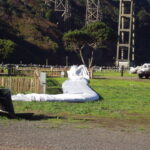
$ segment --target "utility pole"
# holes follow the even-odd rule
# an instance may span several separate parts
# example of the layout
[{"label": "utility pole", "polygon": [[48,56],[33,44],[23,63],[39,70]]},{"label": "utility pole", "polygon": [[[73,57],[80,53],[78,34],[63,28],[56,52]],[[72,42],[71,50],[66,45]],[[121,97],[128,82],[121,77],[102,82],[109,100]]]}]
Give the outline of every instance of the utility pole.
[{"label": "utility pole", "polygon": [[117,51],[116,60],[116,64],[117,66],[121,66],[128,67],[134,64],[135,58],[135,16],[134,12],[135,8],[135,0],[120,0],[119,16],[118,33]]},{"label": "utility pole", "polygon": [[99,21],[103,20],[102,19],[102,13],[100,0],[87,0],[86,5],[86,24],[88,24],[92,22]]}]

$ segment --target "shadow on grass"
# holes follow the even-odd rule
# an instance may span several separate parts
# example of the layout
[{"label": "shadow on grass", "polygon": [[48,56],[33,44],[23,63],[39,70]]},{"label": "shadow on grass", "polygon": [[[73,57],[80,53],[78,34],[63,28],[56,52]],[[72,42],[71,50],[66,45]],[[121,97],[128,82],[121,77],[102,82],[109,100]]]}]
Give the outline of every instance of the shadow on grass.
[{"label": "shadow on grass", "polygon": [[0,113],[1,118],[2,117],[5,117],[9,119],[16,119],[21,120],[36,121],[44,120],[53,119],[67,119],[65,117],[57,116],[50,116],[39,114],[39,115],[32,113],[20,113],[12,114],[4,113]]},{"label": "shadow on grass", "polygon": [[47,87],[46,92],[48,94],[62,94],[63,92],[61,88],[55,87]]},{"label": "shadow on grass", "polygon": [[99,97],[99,100],[96,101],[103,101],[104,99],[101,95],[97,93]]},{"label": "shadow on grass", "polygon": [[36,113],[36,115],[33,113],[19,113],[15,114],[15,115],[14,119],[20,119],[32,121],[49,120],[47,119],[65,119],[65,117],[55,116],[50,116],[39,114],[38,116]]},{"label": "shadow on grass", "polygon": [[92,101],[90,102],[101,101],[105,99],[97,92],[96,93],[96,89],[95,91],[91,86],[89,86],[99,97],[99,99],[94,101]]},{"label": "shadow on grass", "polygon": [[61,86],[58,81],[57,81],[53,79],[48,79],[47,82],[47,86],[46,93],[49,94],[59,94],[63,93],[62,90]]},{"label": "shadow on grass", "polygon": [[48,79],[47,82],[48,85],[51,86],[60,86],[60,84],[57,80],[53,79]]},{"label": "shadow on grass", "polygon": [[94,76],[93,79],[102,79],[105,80],[103,79],[107,80],[109,78],[102,76]]}]

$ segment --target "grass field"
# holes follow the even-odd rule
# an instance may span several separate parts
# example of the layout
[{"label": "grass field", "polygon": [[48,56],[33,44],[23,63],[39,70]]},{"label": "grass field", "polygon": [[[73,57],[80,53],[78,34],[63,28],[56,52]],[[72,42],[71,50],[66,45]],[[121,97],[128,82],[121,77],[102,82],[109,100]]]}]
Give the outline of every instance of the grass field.
[{"label": "grass field", "polygon": [[[110,125],[115,124],[139,124],[149,125],[150,123],[150,84],[149,80],[137,81],[131,80],[109,79],[91,79],[90,84],[91,88],[97,92],[100,95],[101,99],[95,102],[77,103],[53,102],[13,102],[16,113],[33,113],[38,116],[39,115],[43,115],[43,118],[56,117],[58,122],[64,120],[62,119],[69,120],[80,120],[85,121],[96,122],[102,124]],[[47,93],[61,93],[61,85],[65,78],[52,78],[47,80],[48,82]],[[5,119],[4,117],[0,117],[0,119]],[[51,119],[46,119],[49,120]]]},{"label": "grass field", "polygon": [[[102,76],[109,77],[117,77],[121,76],[121,72],[113,70],[109,71],[111,70],[104,70],[100,71],[94,71],[93,75],[96,76],[101,76],[104,77]],[[129,71],[124,71],[123,74],[124,77],[137,77],[137,74],[130,74]]]}]

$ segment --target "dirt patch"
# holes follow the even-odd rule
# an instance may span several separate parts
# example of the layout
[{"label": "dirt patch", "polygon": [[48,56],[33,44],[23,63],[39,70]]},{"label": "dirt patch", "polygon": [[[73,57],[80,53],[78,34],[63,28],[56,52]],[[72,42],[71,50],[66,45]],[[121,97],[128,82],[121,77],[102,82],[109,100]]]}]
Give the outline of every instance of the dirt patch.
[{"label": "dirt patch", "polygon": [[134,119],[125,119],[111,118],[107,118],[101,117],[103,118],[94,118],[82,119],[80,118],[81,119],[73,118],[76,120],[82,120],[80,121],[85,120],[83,121],[87,124],[90,124],[91,128],[93,126],[101,127],[114,128],[119,128],[117,127],[123,128],[127,128],[138,127],[136,128],[143,126],[141,127],[150,128],[150,119],[144,118],[139,118],[132,120]]},{"label": "dirt patch", "polygon": [[150,117],[141,114],[133,113],[129,113],[123,112],[122,116],[123,116],[122,118],[108,117],[99,116],[81,115],[72,115],[67,113],[53,114],[45,114],[31,113],[17,114],[15,118],[14,119],[31,121],[39,121],[49,123],[49,122],[52,123],[52,122],[58,124],[59,122],[59,125],[68,123],[70,124],[72,123],[85,124],[90,127],[101,127],[114,128],[119,127],[124,128],[133,127],[137,126],[136,127],[144,126],[142,127],[149,128],[150,126]]}]

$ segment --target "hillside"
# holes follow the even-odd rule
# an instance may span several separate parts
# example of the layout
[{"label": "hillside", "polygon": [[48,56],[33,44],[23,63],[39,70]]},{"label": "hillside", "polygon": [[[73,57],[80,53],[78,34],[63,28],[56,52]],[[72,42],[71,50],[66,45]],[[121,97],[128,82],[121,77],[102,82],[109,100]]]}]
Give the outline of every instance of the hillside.
[{"label": "hillside", "polygon": [[[39,8],[44,3],[38,3],[38,1],[30,1],[27,6],[22,2],[24,1],[8,0],[4,0],[6,1],[1,1],[0,10],[0,34],[1,38],[10,39],[16,43],[17,45],[17,49],[15,53],[14,52],[15,58],[12,59],[13,56],[11,56],[11,60],[15,61],[16,63],[20,60],[21,60],[25,63],[32,63],[30,62],[41,63],[45,61],[45,60],[40,60],[40,56],[41,58],[42,59],[47,59],[45,58],[48,53],[52,53],[54,56],[56,51],[60,49],[61,41],[60,41],[62,34],[59,30],[57,26],[53,23],[44,18],[39,10]],[[46,7],[45,10],[46,12]]]},{"label": "hillside", "polygon": [[[85,8],[86,0],[71,0],[72,18],[66,23],[62,22],[62,19],[58,13],[55,13],[52,7],[45,4],[44,0],[0,0],[0,39],[9,39],[15,42],[17,45],[16,51],[9,57],[2,62],[9,63],[38,63],[45,64],[47,58],[50,64],[54,65],[58,64],[65,65],[65,57],[69,55],[69,63],[71,64],[80,63],[78,58],[73,52],[69,52],[65,51],[62,40],[62,36],[64,32],[70,29],[78,29],[84,26],[85,22]],[[149,48],[150,50],[150,33],[149,29],[150,25],[150,0],[136,0],[136,55],[136,59],[138,63],[142,63],[146,61],[149,61],[150,57]],[[117,35],[118,17],[118,0],[102,0],[103,21],[113,29]],[[113,64],[116,50],[116,42],[112,42],[114,43],[110,43],[107,49],[103,49],[96,54],[95,60],[94,64],[98,65],[102,65]],[[117,38],[114,40],[117,41]]]}]

